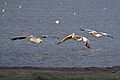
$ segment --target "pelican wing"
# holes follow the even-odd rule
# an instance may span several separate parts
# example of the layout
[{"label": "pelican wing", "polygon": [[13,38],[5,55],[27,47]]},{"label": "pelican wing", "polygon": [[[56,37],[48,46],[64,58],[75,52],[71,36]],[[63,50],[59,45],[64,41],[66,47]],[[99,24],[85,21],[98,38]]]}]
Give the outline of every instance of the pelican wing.
[{"label": "pelican wing", "polygon": [[98,32],[101,34],[108,37],[112,38],[114,37],[108,34],[103,32]]},{"label": "pelican wing", "polygon": [[46,35],[41,35],[37,37],[41,38],[48,38],[50,36]]},{"label": "pelican wing", "polygon": [[89,29],[86,29],[78,28],[82,31],[86,31],[91,32],[96,30]]},{"label": "pelican wing", "polygon": [[85,45],[86,47],[91,48],[89,42],[86,42]]},{"label": "pelican wing", "polygon": [[59,37],[55,36],[50,36],[50,38],[52,38],[61,39]]},{"label": "pelican wing", "polygon": [[107,37],[114,38],[113,36],[109,35],[107,35]]},{"label": "pelican wing", "polygon": [[66,41],[67,40],[68,40],[72,38],[72,35],[67,35],[69,36],[65,37],[57,43],[58,45]]},{"label": "pelican wing", "polygon": [[44,38],[54,38],[59,39],[59,37],[54,36],[42,35],[39,37]]},{"label": "pelican wing", "polygon": [[25,37],[16,37],[14,38],[10,39],[12,40],[19,40],[27,38]]},{"label": "pelican wing", "polygon": [[82,31],[86,31],[82,28],[78,28]]},{"label": "pelican wing", "polygon": [[96,30],[88,29],[83,29],[86,31],[91,32],[95,31]]}]

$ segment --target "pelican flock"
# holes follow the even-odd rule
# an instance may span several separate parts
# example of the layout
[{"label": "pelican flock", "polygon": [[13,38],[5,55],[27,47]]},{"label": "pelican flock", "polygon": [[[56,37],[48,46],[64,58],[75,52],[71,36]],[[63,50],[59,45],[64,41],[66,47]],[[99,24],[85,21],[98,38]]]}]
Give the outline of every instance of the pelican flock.
[{"label": "pelican flock", "polygon": [[[90,43],[90,42],[86,37],[77,35],[75,33],[71,33],[73,34],[70,34],[60,40],[57,44],[58,45],[59,45],[70,39],[72,39],[78,42],[83,42],[86,47],[90,49],[91,48]],[[24,39],[30,41],[34,43],[38,43],[36,44],[41,43],[43,42],[43,38],[55,38],[59,39],[58,35],[57,37],[53,36],[43,35],[36,37],[32,36],[34,35],[29,35],[27,36],[23,36],[11,38],[12,41],[16,40],[20,40]],[[86,29],[79,28],[81,31],[85,31],[92,35],[93,36],[98,38],[104,36],[112,38],[114,37],[108,34],[109,33],[102,32],[98,32],[94,30],[90,29]]]}]

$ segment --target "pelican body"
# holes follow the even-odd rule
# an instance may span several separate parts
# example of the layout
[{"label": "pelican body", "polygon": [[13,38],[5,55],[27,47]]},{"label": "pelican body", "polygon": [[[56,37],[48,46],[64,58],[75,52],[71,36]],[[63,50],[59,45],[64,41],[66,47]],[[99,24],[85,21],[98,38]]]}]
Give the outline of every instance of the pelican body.
[{"label": "pelican body", "polygon": [[106,33],[102,32],[98,32],[94,30],[88,29],[86,29],[78,28],[82,31],[88,31],[89,34],[94,35],[92,36],[99,38],[97,37],[101,37],[104,36],[113,38],[113,37]]},{"label": "pelican body", "polygon": [[43,38],[55,38],[59,39],[59,37],[51,36],[46,35],[42,35],[38,37],[33,37],[33,35],[29,35],[27,36],[17,37],[10,39],[14,41],[15,40],[20,40],[25,39],[34,43],[38,43],[36,44],[41,43],[43,42]]},{"label": "pelican body", "polygon": [[26,39],[34,43],[42,43],[43,39],[42,41],[42,37],[33,37],[33,35],[29,35],[31,36],[26,37]]},{"label": "pelican body", "polygon": [[57,43],[58,45],[70,39],[73,39],[78,42],[82,42],[80,41],[84,42],[85,46],[88,48],[90,48],[90,44],[88,39],[86,37],[75,35],[77,34],[73,33],[67,36],[62,39]]},{"label": "pelican body", "polygon": [[34,43],[42,43],[43,39],[42,41],[42,37],[33,37],[33,35],[27,35],[29,36],[17,37],[10,39],[13,40],[18,40],[25,39]]}]

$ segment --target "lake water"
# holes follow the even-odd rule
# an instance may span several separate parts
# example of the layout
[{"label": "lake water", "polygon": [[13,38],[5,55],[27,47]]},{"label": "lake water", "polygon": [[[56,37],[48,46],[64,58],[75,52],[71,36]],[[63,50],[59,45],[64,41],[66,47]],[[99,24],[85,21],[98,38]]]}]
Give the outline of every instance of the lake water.
[{"label": "lake water", "polygon": [[[9,67],[18,66],[22,66],[43,67],[101,67],[116,66],[120,65],[120,0],[0,0],[0,65],[1,67],[5,66]],[[58,36],[62,38],[74,32],[79,35],[82,35],[88,38],[90,41],[92,49],[90,49],[90,50],[85,47],[83,43],[76,42],[73,40],[66,41],[64,44],[60,45],[56,45],[56,43],[60,40],[58,39],[44,39],[44,43],[40,44],[34,44],[28,41],[24,40],[11,41],[10,38],[18,36],[22,36],[31,34],[35,36],[44,35]],[[88,28],[109,33],[111,35],[115,37],[112,39],[107,37],[95,38],[91,36],[87,33],[85,32],[81,32],[78,27],[84,28]]]}]

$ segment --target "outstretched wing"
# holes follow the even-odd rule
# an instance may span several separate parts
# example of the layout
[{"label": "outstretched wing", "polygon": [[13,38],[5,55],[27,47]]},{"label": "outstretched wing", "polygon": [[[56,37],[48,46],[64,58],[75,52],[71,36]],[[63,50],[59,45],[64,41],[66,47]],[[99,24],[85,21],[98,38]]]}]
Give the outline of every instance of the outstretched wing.
[{"label": "outstretched wing", "polygon": [[67,40],[71,39],[72,38],[72,34],[70,35],[69,35],[66,37],[65,37],[57,43],[58,45],[66,41]]},{"label": "outstretched wing", "polygon": [[78,28],[82,31],[86,31],[91,32],[96,30],[89,29],[86,29]]},{"label": "outstretched wing", "polygon": [[19,40],[27,38],[25,37],[16,37],[14,38],[10,39],[12,40]]},{"label": "outstretched wing", "polygon": [[83,42],[84,42],[86,47],[90,48],[90,43],[88,39],[86,37],[82,37]]},{"label": "outstretched wing", "polygon": [[98,32],[101,34],[108,37],[113,38],[114,38],[114,37],[108,34],[103,32]]},{"label": "outstretched wing", "polygon": [[89,29],[85,29],[85,31],[92,32],[96,30]]},{"label": "outstretched wing", "polygon": [[59,37],[54,36],[42,35],[38,37],[45,38],[54,38],[59,39]]},{"label": "outstretched wing", "polygon": [[41,35],[36,37],[40,38],[48,38],[50,36],[46,35]]},{"label": "outstretched wing", "polygon": [[59,37],[55,36],[49,36],[49,38],[61,39]]},{"label": "outstretched wing", "polygon": [[78,28],[82,31],[86,31],[82,28]]}]

